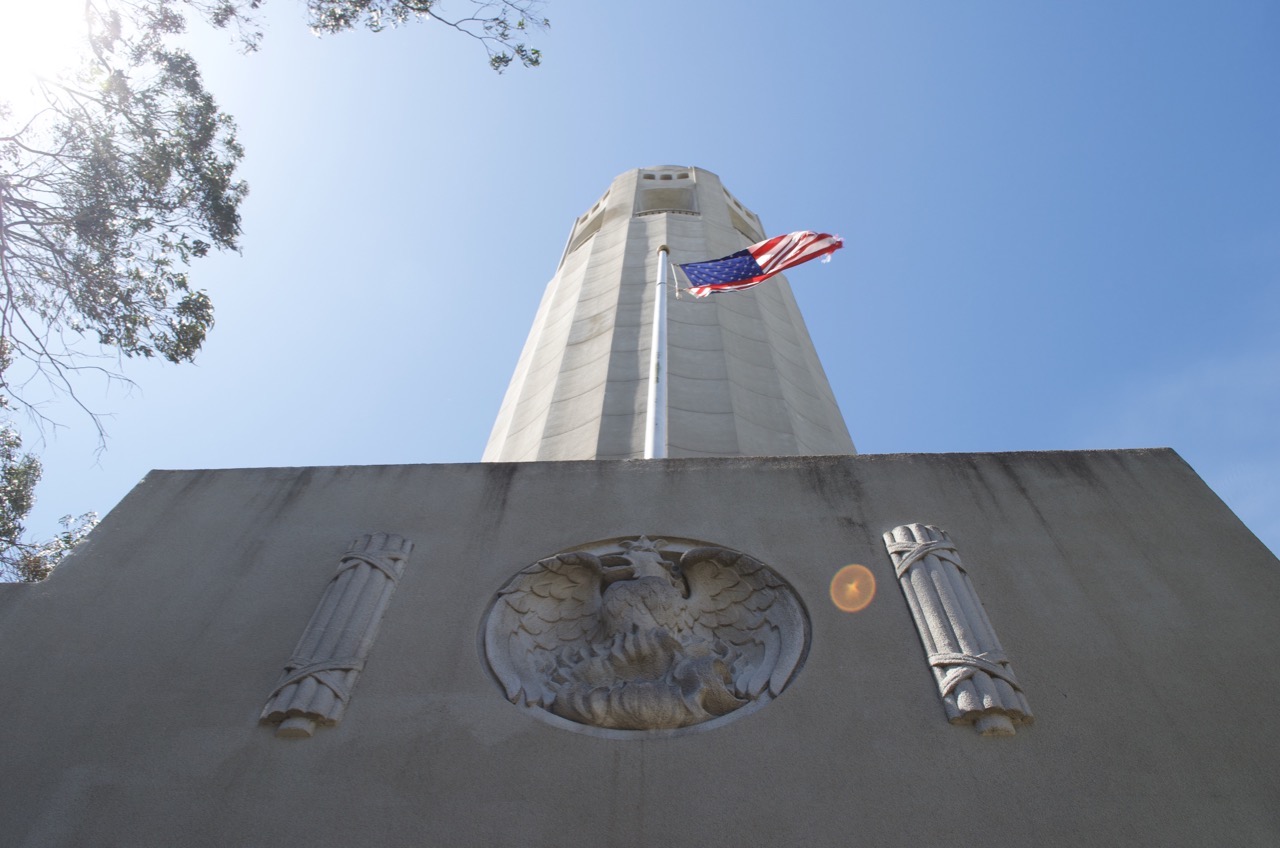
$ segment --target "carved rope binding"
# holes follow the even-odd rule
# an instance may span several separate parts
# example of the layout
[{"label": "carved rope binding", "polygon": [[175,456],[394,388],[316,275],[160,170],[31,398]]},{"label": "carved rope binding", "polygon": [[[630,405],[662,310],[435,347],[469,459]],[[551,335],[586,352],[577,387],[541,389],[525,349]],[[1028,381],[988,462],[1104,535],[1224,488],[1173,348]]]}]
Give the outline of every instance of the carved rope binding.
[{"label": "carved rope binding", "polygon": [[379,533],[358,538],[342,557],[338,568],[261,713],[261,722],[278,724],[278,737],[311,737],[317,724],[334,725],[341,719],[379,628],[380,621],[415,545],[401,536]]},{"label": "carved rope binding", "polygon": [[900,586],[911,611],[949,721],[956,724],[970,723],[983,735],[1014,735],[1016,723],[1029,724],[1034,720],[1024,694],[956,550],[946,532],[937,527],[915,524],[899,526],[884,534],[885,545],[893,561]]}]

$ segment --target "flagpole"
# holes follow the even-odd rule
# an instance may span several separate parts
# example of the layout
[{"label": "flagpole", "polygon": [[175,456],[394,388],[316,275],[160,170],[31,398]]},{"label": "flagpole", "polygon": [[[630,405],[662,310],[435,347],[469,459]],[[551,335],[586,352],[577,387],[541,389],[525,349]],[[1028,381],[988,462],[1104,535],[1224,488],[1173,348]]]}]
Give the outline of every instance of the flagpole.
[{"label": "flagpole", "polygon": [[664,244],[658,248],[658,265],[653,314],[644,459],[663,458],[667,457],[667,376],[666,349],[667,330],[666,326],[668,247]]}]

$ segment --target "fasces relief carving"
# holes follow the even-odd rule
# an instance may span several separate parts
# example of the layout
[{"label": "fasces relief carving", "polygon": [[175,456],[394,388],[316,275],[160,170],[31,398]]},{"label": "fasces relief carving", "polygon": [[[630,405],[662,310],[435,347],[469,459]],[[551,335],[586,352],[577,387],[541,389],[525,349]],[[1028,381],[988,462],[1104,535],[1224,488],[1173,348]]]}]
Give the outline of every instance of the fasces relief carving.
[{"label": "fasces relief carving", "polygon": [[262,711],[261,722],[278,725],[277,736],[288,738],[311,737],[317,725],[335,725],[341,719],[379,628],[381,619],[415,543],[397,535],[378,533],[357,538],[342,557],[338,567]]},{"label": "fasces relief carving", "polygon": [[1016,723],[1030,724],[1034,719],[1011,665],[956,550],[946,532],[935,526],[915,524],[898,526],[883,536],[938,687],[947,717],[954,724],[970,723],[983,735],[1014,735]]},{"label": "fasces relief carving", "polygon": [[644,536],[602,541],[547,557],[520,571],[498,593],[485,619],[485,655],[510,702],[546,711],[579,724],[618,731],[668,730],[699,724],[769,700],[780,694],[795,674],[807,651],[809,628],[805,610],[794,590],[767,565],[741,552],[690,540],[652,540]]}]

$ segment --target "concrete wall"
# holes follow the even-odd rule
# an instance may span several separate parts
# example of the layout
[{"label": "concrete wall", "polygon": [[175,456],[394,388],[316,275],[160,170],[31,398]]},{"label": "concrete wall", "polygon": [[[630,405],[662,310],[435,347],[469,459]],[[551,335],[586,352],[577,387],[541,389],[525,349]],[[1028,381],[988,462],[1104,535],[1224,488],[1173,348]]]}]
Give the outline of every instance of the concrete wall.
[{"label": "concrete wall", "polygon": [[[663,167],[628,171],[616,178],[603,196],[574,223],[562,262],[547,289],[486,447],[485,461],[518,461],[633,458],[642,456],[657,249],[668,244],[672,263],[699,261],[731,254],[763,238],[758,217],[729,194],[714,173],[698,168]],[[746,292],[669,300],[669,455],[674,457],[854,453],[854,446],[784,275]]]},{"label": "concrete wall", "polygon": [[[1280,842],[1276,691],[1280,691],[1280,565],[1175,453],[1147,451],[539,463],[153,472],[102,522],[87,544],[42,585],[0,587],[0,835],[12,846],[461,846],[1030,845],[1273,846]],[[517,569],[556,551],[593,540],[640,533],[698,538],[745,551],[769,564],[797,590],[812,617],[812,641],[805,666],[777,701],[720,727],[624,741],[563,728],[507,703],[481,658],[479,624],[494,593]],[[945,721],[930,671],[880,537],[885,529],[916,520],[949,530],[1029,698],[1037,722],[1010,738],[987,738]],[[377,530],[403,534],[418,543],[342,723],[302,740],[279,740],[257,717],[350,539]],[[828,581],[847,562],[867,565],[880,583],[876,599],[860,614],[840,613],[828,601]]]}]

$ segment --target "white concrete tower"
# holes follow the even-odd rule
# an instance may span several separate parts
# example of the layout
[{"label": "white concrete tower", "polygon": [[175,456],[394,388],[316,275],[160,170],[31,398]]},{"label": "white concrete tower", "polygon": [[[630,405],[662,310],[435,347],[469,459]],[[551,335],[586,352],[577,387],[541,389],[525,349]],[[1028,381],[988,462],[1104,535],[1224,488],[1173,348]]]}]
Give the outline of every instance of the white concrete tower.
[{"label": "white concrete tower", "polygon": [[[653,292],[659,246],[668,244],[673,262],[699,261],[727,255],[765,238],[758,217],[729,193],[715,174],[699,168],[666,166],[629,171],[617,177],[601,198],[575,222],[558,269],[548,285],[485,450],[484,461],[528,461],[637,458],[643,455]],[[668,300],[668,457],[854,454],[853,444],[786,279],[780,275],[749,291]]]}]

